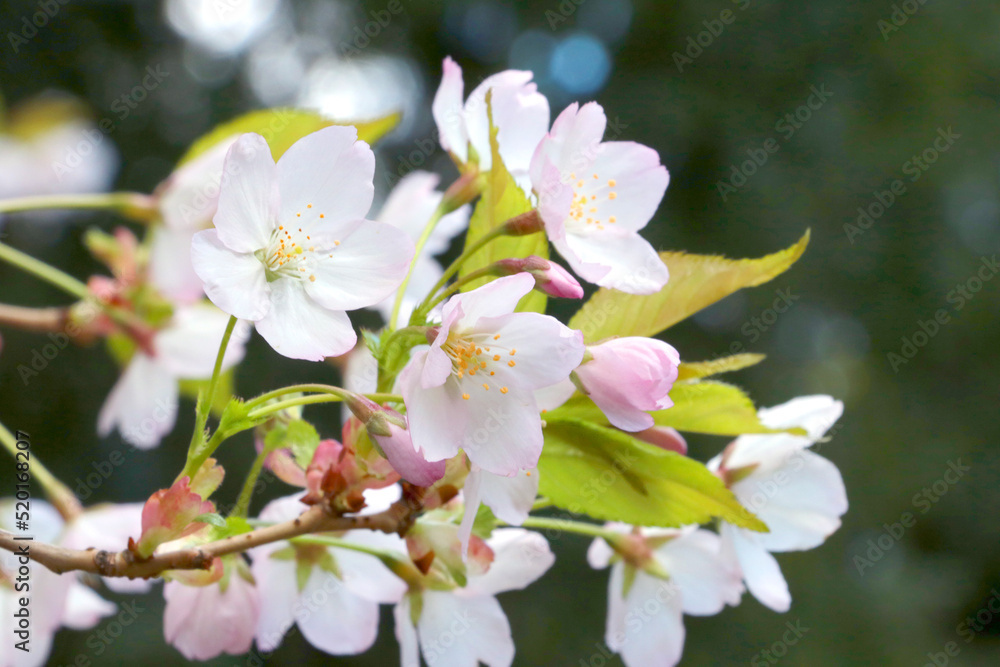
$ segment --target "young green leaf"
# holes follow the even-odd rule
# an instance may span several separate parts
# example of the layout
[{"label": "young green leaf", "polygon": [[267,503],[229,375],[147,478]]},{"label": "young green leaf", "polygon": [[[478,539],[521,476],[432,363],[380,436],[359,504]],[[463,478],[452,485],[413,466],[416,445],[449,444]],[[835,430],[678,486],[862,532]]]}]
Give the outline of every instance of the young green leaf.
[{"label": "young green leaf", "polygon": [[659,255],[669,268],[670,278],[666,286],[658,293],[651,295],[633,295],[609,289],[602,288],[570,319],[569,327],[583,331],[586,342],[594,342],[613,336],[653,336],[730,294],[740,289],[759,285],[772,279],[786,270],[802,255],[808,244],[810,235],[809,230],[794,246],[762,258],[733,260],[718,256],[691,255],[678,252],[663,252]]},{"label": "young green leaf", "polygon": [[[485,189],[471,216],[465,243],[466,249],[487,232],[501,225],[511,218],[529,211],[534,207],[505,167],[499,154],[496,127],[490,122],[490,143],[492,155],[492,162]],[[514,237],[505,236],[492,241],[464,262],[459,275],[463,276],[503,259],[512,258],[521,258],[533,255],[548,259],[548,240],[542,232],[530,235]],[[522,299],[517,308],[518,312],[544,312],[547,299],[545,294],[533,290]],[[461,291],[468,291],[487,283],[489,278],[483,278],[464,285]]]},{"label": "young green leaf", "polygon": [[744,353],[700,362],[688,362],[680,364],[677,380],[679,382],[687,380],[702,378],[718,374],[740,370],[757,364],[765,359],[765,355],[753,353]]},{"label": "young green leaf", "polygon": [[681,431],[730,436],[745,434],[790,433],[806,435],[803,429],[771,429],[761,423],[752,400],[739,387],[716,381],[709,380],[677,383],[669,394],[674,403],[671,408],[651,413],[657,425],[672,427]]},{"label": "young green leaf", "polygon": [[297,464],[304,469],[308,466],[312,459],[320,440],[317,430],[309,423],[300,419],[289,421],[287,426],[277,425],[265,436],[265,447],[269,451],[286,448],[290,449]]},{"label": "young green leaf", "polygon": [[738,526],[758,531],[767,531],[765,524],[743,507],[726,486],[701,463],[687,457],[649,445],[622,431],[578,420],[547,421],[543,453],[539,463],[540,491],[556,505],[573,513],[584,513],[598,519],[624,522],[634,525],[669,527],[705,522],[717,517]]},{"label": "young green leaf", "polygon": [[219,143],[236,135],[251,132],[261,134],[268,142],[274,159],[278,160],[285,151],[300,138],[326,127],[334,125],[356,126],[358,133],[358,138],[372,145],[397,125],[401,117],[398,112],[376,119],[358,122],[346,121],[335,121],[315,112],[290,108],[275,108],[251,111],[218,126],[194,142],[178,163],[178,168],[204,153]]},{"label": "young green leaf", "polygon": [[209,524],[218,528],[226,528],[226,521],[220,514],[212,512],[214,513],[205,513],[198,516],[193,519],[192,524],[197,522]]}]

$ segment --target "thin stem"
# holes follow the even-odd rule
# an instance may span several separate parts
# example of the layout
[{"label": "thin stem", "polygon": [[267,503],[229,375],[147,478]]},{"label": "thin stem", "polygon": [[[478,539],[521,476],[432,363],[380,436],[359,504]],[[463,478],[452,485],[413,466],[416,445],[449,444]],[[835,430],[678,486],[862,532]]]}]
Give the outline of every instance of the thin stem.
[{"label": "thin stem", "polygon": [[459,278],[440,293],[427,304],[426,309],[429,312],[439,303],[458,291],[464,286],[480,278],[497,274],[494,266],[488,266],[483,268],[479,269]]},{"label": "thin stem", "polygon": [[115,211],[135,221],[145,223],[159,216],[156,198],[142,193],[126,192],[109,193],[35,196],[0,200],[0,213],[7,213],[54,209],[110,210]]},{"label": "thin stem", "polygon": [[[292,393],[324,393],[341,396],[347,392],[343,389],[332,385],[318,384],[299,384],[276,389],[251,399],[246,403],[246,407],[251,409],[280,396]],[[376,402],[401,402],[399,395],[383,393],[371,393],[363,395]]]},{"label": "thin stem", "polygon": [[322,535],[308,535],[293,538],[291,541],[295,543],[308,544],[313,544],[350,550],[371,555],[382,560],[388,559],[391,560],[400,558],[395,552],[341,539],[335,537]]},{"label": "thin stem", "polygon": [[621,535],[606,529],[599,525],[562,519],[528,516],[521,525],[526,528],[533,528],[543,530],[554,530],[587,536],[612,540],[617,539]]},{"label": "thin stem", "polygon": [[[257,407],[249,412],[248,417],[255,420],[291,407],[330,402],[339,402],[344,400],[344,396],[340,393],[327,392],[308,396],[301,396],[276,403]],[[381,403],[391,402],[402,403],[404,399],[400,395],[385,393],[372,393],[363,395],[376,402]]]},{"label": "thin stem", "polygon": [[404,296],[413,274],[418,259],[423,249],[441,218],[448,212],[448,205],[444,197],[425,226],[415,246],[415,252],[406,276],[397,290],[389,323],[389,330],[395,330],[398,324],[398,318]]},{"label": "thin stem", "polygon": [[[56,478],[41,462],[36,455],[30,451],[30,444],[24,449],[17,448],[18,438],[0,422],[0,442],[7,451],[18,461],[23,461],[28,464],[29,478],[39,483],[47,496],[66,521],[74,518],[82,512],[82,507],[69,487]],[[31,443],[26,436],[20,440]]]},{"label": "thin stem", "polygon": [[6,304],[0,304],[0,326],[7,326],[26,331],[39,332],[57,332],[64,329],[69,312],[69,308],[63,307],[32,308]]},{"label": "thin stem", "polygon": [[531,511],[535,511],[547,508],[554,505],[553,501],[547,498],[539,497],[534,502],[532,506]]},{"label": "thin stem", "polygon": [[247,516],[255,485],[264,465],[265,461],[272,450],[265,445],[255,459],[245,481],[236,505],[230,516],[243,517]]},{"label": "thin stem", "polygon": [[464,250],[444,271],[441,277],[421,303],[414,311],[414,315],[427,313],[431,309],[429,303],[440,289],[444,288],[450,278],[459,271],[463,263],[474,255],[491,241],[507,233],[507,228],[503,225],[499,225],[484,234]]},{"label": "thin stem", "polygon": [[[231,316],[228,323],[218,351],[212,375],[207,393],[199,396],[196,409],[196,423],[189,448],[188,457],[188,463],[182,475],[186,474],[191,478],[210,453],[204,456],[202,450],[207,448],[207,444],[203,447],[205,428],[211,407],[214,403],[215,394],[224,357],[233,331],[238,320],[235,316]],[[213,436],[212,440],[216,439],[217,432]],[[197,466],[192,464],[199,459]]]},{"label": "thin stem", "polygon": [[62,290],[67,293],[80,299],[89,299],[91,295],[85,283],[39,260],[8,245],[0,243],[0,259]]}]

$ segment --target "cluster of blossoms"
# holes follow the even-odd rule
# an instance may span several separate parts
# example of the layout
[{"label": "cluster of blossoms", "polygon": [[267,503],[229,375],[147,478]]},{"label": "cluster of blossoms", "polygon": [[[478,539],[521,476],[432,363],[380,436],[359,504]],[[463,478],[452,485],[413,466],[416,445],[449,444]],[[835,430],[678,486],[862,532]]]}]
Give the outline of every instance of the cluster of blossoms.
[{"label": "cluster of blossoms", "polygon": [[[573,532],[594,538],[587,558],[594,568],[610,567],[606,642],[630,667],[677,664],[684,646],[683,614],[710,615],[739,602],[746,589],[772,610],[786,611],[792,598],[773,553],[815,548],[837,529],[848,502],[835,465],[810,450],[840,417],[842,404],[826,396],[805,397],[749,415],[739,389],[702,378],[756,362],[743,357],[683,365],[677,349],[652,335],[760,276],[709,286],[706,271],[669,272],[670,259],[725,270],[722,259],[656,252],[640,234],[659,207],[670,179],[655,150],[633,142],[603,142],[607,117],[597,103],[571,104],[550,124],[550,108],[526,71],[491,75],[465,97],[462,70],[448,58],[432,108],[441,141],[460,177],[442,193],[436,175],[417,171],[402,178],[373,216],[375,160],[364,125],[325,125],[289,138],[225,132],[188,159],[149,197],[149,232],[141,243],[126,230],[88,236],[88,245],[114,274],[90,279],[88,300],[100,303],[98,315],[66,314],[85,337],[105,337],[124,370],[98,416],[98,433],[117,432],[136,447],[154,448],[173,428],[182,389],[194,380],[201,388],[186,466],[172,485],[139,504],[86,509],[58,501],[45,541],[71,549],[119,550],[91,560],[113,591],[163,578],[165,639],[190,660],[275,649],[294,625],[317,650],[336,655],[362,653],[376,641],[381,604],[392,604],[403,666],[512,665],[515,643],[496,594],[529,586],[556,560],[539,529]],[[313,362],[338,357],[345,385],[296,384],[244,400],[218,394],[223,378],[242,361],[251,325],[279,356]],[[34,592],[50,623],[35,636],[34,662],[58,627],[87,628],[116,609],[73,578],[45,573]],[[257,457],[237,503],[226,513],[211,499],[224,477],[219,447],[232,435],[251,429]],[[347,408],[340,441],[322,437],[303,416],[304,406],[333,400]],[[706,466],[688,457],[683,429],[736,437]],[[262,469],[297,490],[247,518]],[[586,293],[577,278],[601,289],[568,325],[544,313],[547,298],[582,299]],[[588,494],[588,481],[639,457],[643,469],[615,475],[611,493]],[[383,314],[386,328],[359,336],[347,312],[368,308]],[[2,563],[0,596],[14,596],[15,561]],[[464,231],[465,249],[445,268],[435,260]],[[546,514],[550,506],[610,523],[586,523]],[[7,643],[0,650],[2,664],[23,664]],[[691,426],[704,401],[704,418],[726,424]],[[720,408],[713,392],[741,399]],[[549,241],[569,269],[549,259]]]}]

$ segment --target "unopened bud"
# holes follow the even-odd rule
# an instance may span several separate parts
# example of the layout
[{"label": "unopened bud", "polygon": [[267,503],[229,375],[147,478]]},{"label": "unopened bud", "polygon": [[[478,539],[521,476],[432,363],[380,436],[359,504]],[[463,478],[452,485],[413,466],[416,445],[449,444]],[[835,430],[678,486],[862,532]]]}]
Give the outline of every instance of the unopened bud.
[{"label": "unopened bud", "polygon": [[528,235],[540,232],[544,230],[544,224],[540,215],[537,209],[532,210],[509,219],[503,224],[504,234],[510,236],[521,236]]},{"label": "unopened bud", "polygon": [[578,299],[583,297],[583,289],[573,276],[560,265],[537,256],[532,255],[525,258],[513,258],[502,260],[496,263],[500,273],[505,276],[521,272],[530,273],[535,279],[535,289],[551,296]]}]

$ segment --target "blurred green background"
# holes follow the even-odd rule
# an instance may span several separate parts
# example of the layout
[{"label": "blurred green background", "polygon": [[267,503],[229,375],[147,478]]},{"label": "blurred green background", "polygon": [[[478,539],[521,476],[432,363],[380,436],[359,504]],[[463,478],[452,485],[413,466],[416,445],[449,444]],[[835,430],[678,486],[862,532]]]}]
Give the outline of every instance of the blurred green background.
[{"label": "blurred green background", "polygon": [[[406,121],[378,150],[377,200],[386,194],[387,175],[422,166],[452,177],[455,170],[434,143],[430,104],[444,55],[452,54],[465,68],[467,90],[483,76],[507,67],[532,68],[556,115],[569,101],[598,99],[625,139],[653,146],[672,173],[667,196],[645,234],[657,248],[756,257],[792,244],[808,227],[813,231],[809,251],[792,270],[764,286],[731,297],[664,334],[687,360],[709,359],[740,348],[768,354],[766,363],[730,377],[766,406],[808,393],[829,393],[845,401],[845,417],[821,451],[843,471],[851,506],[841,530],[816,551],[778,555],[795,600],[788,614],[774,614],[751,598],[713,618],[685,618],[689,634],[683,664],[770,664],[761,652],[780,641],[787,621],[810,629],[779,661],[791,665],[924,665],[949,642],[959,643],[955,665],[998,665],[1000,622],[994,614],[968,644],[956,627],[983,608],[1000,580],[999,472],[993,454],[1000,432],[997,398],[1000,279],[977,282],[975,273],[1000,250],[1000,123],[1000,4],[967,1],[790,3],[771,0],[672,2],[609,0],[431,2],[399,1],[402,11],[383,23],[389,1],[241,0],[144,2],[71,0],[15,54],[9,34],[38,9],[37,0],[5,0],[0,11],[0,88],[8,106],[51,88],[85,99],[95,118],[116,118],[112,141],[121,159],[114,188],[150,192],[194,138],[240,111],[282,104],[312,106],[347,120],[401,107]],[[86,501],[137,501],[170,482],[180,467],[193,421],[193,403],[184,401],[176,429],[155,452],[133,451],[116,436],[100,441],[95,434],[96,413],[118,374],[102,347],[65,349],[26,388],[16,372],[45,338],[4,330],[0,365],[0,420],[32,434],[34,452],[72,486],[118,449],[127,459]],[[553,539],[558,564],[537,586],[500,597],[513,626],[519,665],[618,665],[600,654],[606,608],[606,573],[589,570],[580,537]],[[50,664],[69,664],[81,653],[97,664],[185,664],[163,641],[159,590],[141,599],[139,622],[108,646],[91,631],[59,633]],[[5,241],[83,278],[101,270],[78,243],[85,228],[119,225],[111,216],[77,214],[58,224],[41,217],[10,216],[1,223]],[[243,395],[303,379],[336,382],[333,367],[282,360],[256,337],[236,382]],[[387,608],[378,644],[365,655],[340,659],[320,654],[292,635],[268,664],[387,665],[399,661]],[[63,294],[0,265],[0,301],[26,305],[65,305]],[[234,498],[252,453],[246,433],[221,451],[228,478],[218,498]],[[120,123],[111,105],[141,80],[147,67],[160,66],[169,76]],[[861,234],[847,229],[898,178],[906,190]],[[889,360],[943,307],[951,318],[903,364]],[[917,521],[875,562],[872,546],[905,511]],[[948,128],[960,137],[924,171],[913,162]],[[691,455],[706,461],[727,443],[716,437],[691,438]],[[734,167],[756,172],[723,199],[718,182],[730,182]],[[771,137],[778,147],[759,168],[741,167]],[[314,409],[308,414],[335,436],[339,420],[334,410]],[[971,467],[954,485],[942,481],[952,461]],[[792,307],[775,314],[776,289],[792,297]],[[814,86],[833,94],[803,111]],[[212,665],[260,664],[228,655]],[[0,480],[11,485],[12,466],[0,466]],[[958,285],[971,290],[959,311]],[[275,482],[268,496],[290,492]],[[931,488],[933,504],[916,496]]]}]

